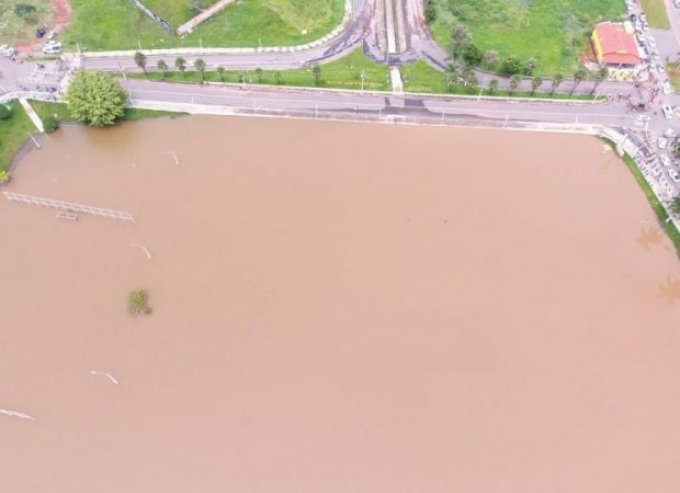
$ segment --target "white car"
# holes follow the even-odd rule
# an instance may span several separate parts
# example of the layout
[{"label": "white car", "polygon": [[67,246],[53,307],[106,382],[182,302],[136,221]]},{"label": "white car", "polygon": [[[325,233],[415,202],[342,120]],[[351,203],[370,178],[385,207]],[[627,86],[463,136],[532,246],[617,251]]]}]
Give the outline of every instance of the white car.
[{"label": "white car", "polygon": [[670,158],[666,155],[661,155],[660,158],[662,164],[667,167],[671,166],[671,162]]},{"label": "white car", "polygon": [[673,128],[669,128],[664,131],[664,136],[668,138],[672,138],[675,134],[675,130]]},{"label": "white car", "polygon": [[53,40],[52,40],[50,41],[49,41],[44,45],[42,49],[43,53],[48,54],[57,54],[61,52],[62,47],[61,43]]},{"label": "white car", "polygon": [[669,171],[669,175],[674,182],[680,182],[680,172],[674,169],[670,169]]},{"label": "white car", "polygon": [[660,137],[657,142],[658,148],[664,150],[662,149],[666,149],[668,143],[668,139],[664,138],[665,137]]},{"label": "white car", "polygon": [[669,81],[665,81],[663,84],[663,92],[666,96],[667,95],[672,93],[672,87]]},{"label": "white car", "polygon": [[673,117],[673,108],[669,105],[664,105],[663,107],[662,105],[662,110],[666,119],[672,119]]},{"label": "white car", "polygon": [[14,53],[14,51],[15,51],[13,47],[5,44],[1,45],[0,46],[0,55],[7,57],[11,57]]}]

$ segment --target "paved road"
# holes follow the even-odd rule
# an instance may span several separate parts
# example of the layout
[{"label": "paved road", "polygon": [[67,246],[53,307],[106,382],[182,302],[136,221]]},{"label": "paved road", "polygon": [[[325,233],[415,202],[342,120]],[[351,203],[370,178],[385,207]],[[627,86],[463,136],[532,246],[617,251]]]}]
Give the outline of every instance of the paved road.
[{"label": "paved road", "polygon": [[568,102],[556,103],[504,101],[484,99],[420,95],[396,95],[381,93],[363,93],[358,92],[283,88],[271,88],[263,86],[233,85],[180,85],[172,83],[160,83],[131,79],[123,83],[133,100],[222,106],[238,110],[278,111],[292,113],[310,114],[317,111],[330,112],[350,116],[367,112],[379,112],[383,115],[403,116],[440,117],[443,111],[446,116],[466,116],[499,121],[509,120],[554,123],[599,124],[615,126],[633,126],[636,114],[629,111],[624,103],[612,104],[589,104]]}]

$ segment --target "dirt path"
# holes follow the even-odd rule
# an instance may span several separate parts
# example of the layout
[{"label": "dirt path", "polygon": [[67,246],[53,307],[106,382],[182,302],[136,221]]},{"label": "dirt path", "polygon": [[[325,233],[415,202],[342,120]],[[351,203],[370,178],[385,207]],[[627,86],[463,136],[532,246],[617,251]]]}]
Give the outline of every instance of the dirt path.
[{"label": "dirt path", "polygon": [[[47,31],[53,30],[57,33],[61,33],[69,23],[71,18],[72,12],[71,3],[67,0],[52,0],[52,6],[56,16],[54,24],[50,29],[46,27]],[[36,38],[22,43],[18,43],[15,48],[18,52],[23,53],[31,52],[39,49],[45,40]]]}]

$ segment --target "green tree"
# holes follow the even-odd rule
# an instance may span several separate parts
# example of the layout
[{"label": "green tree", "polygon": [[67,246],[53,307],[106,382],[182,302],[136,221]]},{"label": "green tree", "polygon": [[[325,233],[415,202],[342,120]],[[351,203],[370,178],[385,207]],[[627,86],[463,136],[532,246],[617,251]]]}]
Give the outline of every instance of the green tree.
[{"label": "green tree", "polygon": [[483,54],[479,48],[475,44],[469,43],[463,47],[462,52],[462,57],[465,63],[472,66],[477,66],[482,62]]},{"label": "green tree", "polygon": [[258,66],[255,70],[256,78],[257,81],[260,85],[263,81],[263,69],[259,67]]},{"label": "green tree", "polygon": [[216,69],[217,72],[221,82],[224,82],[225,80],[225,69],[223,66],[219,65]]},{"label": "green tree", "polygon": [[516,91],[520,84],[522,80],[522,76],[519,74],[514,74],[510,79],[510,95],[511,95]]},{"label": "green tree", "polygon": [[503,75],[510,76],[521,73],[523,69],[521,61],[516,56],[511,56],[502,61],[500,70]]},{"label": "green tree", "polygon": [[128,100],[128,96],[117,80],[111,76],[100,72],[86,71],[77,72],[70,85],[65,97],[70,115],[77,121],[86,123],[91,126],[101,127],[114,124],[116,119],[123,116]]},{"label": "green tree", "polygon": [[425,7],[425,15],[427,22],[431,24],[436,20],[437,16],[437,10],[436,5],[434,0],[427,0]]},{"label": "green tree", "polygon": [[43,123],[43,127],[46,133],[50,134],[56,131],[59,127],[59,122],[56,117],[52,115],[48,115],[42,119]]},{"label": "green tree", "polygon": [[607,79],[609,75],[609,71],[607,67],[603,67],[594,73],[595,81],[591,94],[592,95],[594,94],[602,82]]},{"label": "green tree", "polygon": [[537,66],[537,62],[536,58],[532,57],[526,60],[524,67],[524,74],[528,76],[534,75],[533,74]]},{"label": "green tree", "polygon": [[488,89],[490,94],[495,94],[498,88],[499,84],[499,80],[494,78],[489,81],[489,84]]},{"label": "green tree", "polygon": [[573,78],[574,76],[574,82],[571,89],[570,94],[571,95],[573,94],[580,83],[586,78],[588,74],[584,67],[579,67],[574,73]]},{"label": "green tree", "polygon": [[467,82],[468,92],[472,93],[476,93],[479,90],[480,86],[479,80],[475,72],[471,70],[466,80]]},{"label": "green tree", "polygon": [[141,289],[137,290],[131,291],[128,295],[127,306],[127,310],[130,314],[135,316],[141,314],[151,314],[151,309],[148,305],[148,295],[146,291]]},{"label": "green tree", "polygon": [[175,67],[181,72],[181,76],[183,80],[184,78],[184,74],[187,66],[187,62],[186,61],[183,57],[177,57],[175,61]]},{"label": "green tree", "polygon": [[277,85],[281,85],[283,82],[282,76],[280,71],[276,71],[274,74],[274,78],[275,82]]},{"label": "green tree", "polygon": [[453,93],[458,82],[458,70],[455,64],[451,63],[447,65],[445,73],[446,75],[446,82],[447,88],[449,92]]},{"label": "green tree", "polygon": [[543,84],[543,79],[540,77],[536,76],[532,78],[531,85],[531,96],[533,96],[537,89]]},{"label": "green tree", "polygon": [[139,51],[137,51],[134,55],[134,60],[136,65],[143,70],[144,73],[146,73],[147,58],[145,54]]},{"label": "green tree", "polygon": [[199,72],[201,80],[201,83],[203,83],[205,79],[205,75],[206,65],[205,61],[203,59],[199,58],[194,61],[194,68]]},{"label": "green tree", "polygon": [[12,114],[12,111],[11,106],[0,103],[0,120],[5,120],[10,118]]},{"label": "green tree", "polygon": [[312,73],[315,85],[318,86],[321,84],[322,73],[321,68],[318,64],[315,64],[312,70]]},{"label": "green tree", "polygon": [[670,209],[673,214],[680,215],[680,195],[676,196],[675,196],[671,202],[670,207]]},{"label": "green tree", "polygon": [[555,92],[559,86],[564,80],[564,76],[560,73],[556,73],[553,78],[552,80],[551,91],[551,95],[555,93]]},{"label": "green tree", "polygon": [[498,51],[494,50],[488,50],[483,54],[482,65],[489,70],[495,70],[500,62],[500,57]]},{"label": "green tree", "polygon": [[162,59],[159,59],[157,63],[157,68],[161,73],[162,80],[165,80],[167,76],[168,66],[166,62]]},{"label": "green tree", "polygon": [[458,59],[460,55],[462,49],[470,42],[471,38],[465,26],[458,24],[453,28],[452,33],[452,54],[454,59]]}]

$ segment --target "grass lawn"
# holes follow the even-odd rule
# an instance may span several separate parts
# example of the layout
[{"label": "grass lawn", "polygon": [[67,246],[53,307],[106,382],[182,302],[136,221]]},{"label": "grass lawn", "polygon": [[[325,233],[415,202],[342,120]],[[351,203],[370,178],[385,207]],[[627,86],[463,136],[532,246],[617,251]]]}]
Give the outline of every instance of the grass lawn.
[{"label": "grass lawn", "polygon": [[[363,50],[359,48],[347,56],[335,61],[320,66],[321,70],[321,79],[319,87],[348,89],[361,89],[361,73],[364,72],[364,90],[386,90],[390,89],[389,78],[389,72],[387,67],[376,63],[366,57]],[[210,71],[206,71],[204,80],[214,82],[232,82],[274,84],[290,86],[315,86],[312,68],[277,71],[268,70],[256,71],[225,71],[222,80],[214,67],[210,67]],[[183,79],[181,73],[174,70],[167,73],[166,80],[173,81],[200,82],[200,73],[193,71],[186,71]],[[162,80],[162,74],[158,72],[150,72],[146,75],[139,73],[128,74],[129,77],[148,78],[152,80]],[[174,66],[174,60],[167,59],[168,66]],[[277,81],[277,72],[280,77]]]},{"label": "grass lawn", "polygon": [[670,29],[670,24],[663,0],[640,0],[640,3],[646,16],[649,26],[653,28],[664,29]]},{"label": "grass lawn", "polygon": [[28,139],[36,130],[33,124],[17,100],[10,103],[12,110],[12,114],[10,118],[5,120],[0,120],[0,171],[7,171],[11,163],[13,157],[21,148]]},{"label": "grass lawn", "polygon": [[[448,89],[446,78],[446,74],[435,69],[422,60],[419,60],[411,64],[407,65],[401,67],[402,79],[404,83],[404,90],[408,92],[426,93],[469,94],[479,95],[480,88],[471,91],[460,83],[455,86],[453,92]],[[540,98],[563,99],[594,99],[588,95],[576,94],[572,96],[557,93],[552,95],[548,93],[538,91],[542,91],[550,90],[550,82],[546,81],[543,85],[539,87],[533,97]],[[497,90],[492,93],[487,89],[483,89],[481,95],[506,96],[510,95],[508,90]],[[516,91],[512,95],[516,97],[532,97],[530,93],[526,92]]]},{"label": "grass lawn", "polygon": [[546,76],[561,72],[565,75],[571,75],[577,67],[580,54],[588,48],[588,38],[596,22],[603,20],[619,20],[626,11],[624,0],[432,0],[434,4],[435,19],[431,24],[432,33],[441,45],[450,50],[452,28],[459,23],[466,26],[471,36],[471,42],[482,50],[497,50],[502,58],[517,56],[523,61],[534,56],[538,62],[536,74]]},{"label": "grass lawn", "polygon": [[[93,50],[155,48],[208,46],[213,47],[247,47],[303,44],[325,35],[340,23],[344,14],[344,0],[238,0],[197,28],[195,32],[181,39],[157,25],[148,18],[128,0],[71,0],[73,7],[73,19],[62,38],[68,46],[75,47],[78,42],[84,49]],[[187,20],[192,16],[188,8],[189,0],[167,0],[165,9],[172,5],[172,17],[180,20],[182,10],[186,8]]]},{"label": "grass lawn", "polygon": [[[35,32],[38,27],[47,27],[51,26],[56,15],[52,9],[50,0],[25,0],[21,2],[13,0],[0,0],[0,44],[15,44],[27,41],[31,41],[35,39]],[[19,15],[15,12],[15,4],[22,3],[35,7],[35,11],[30,13]]]}]

